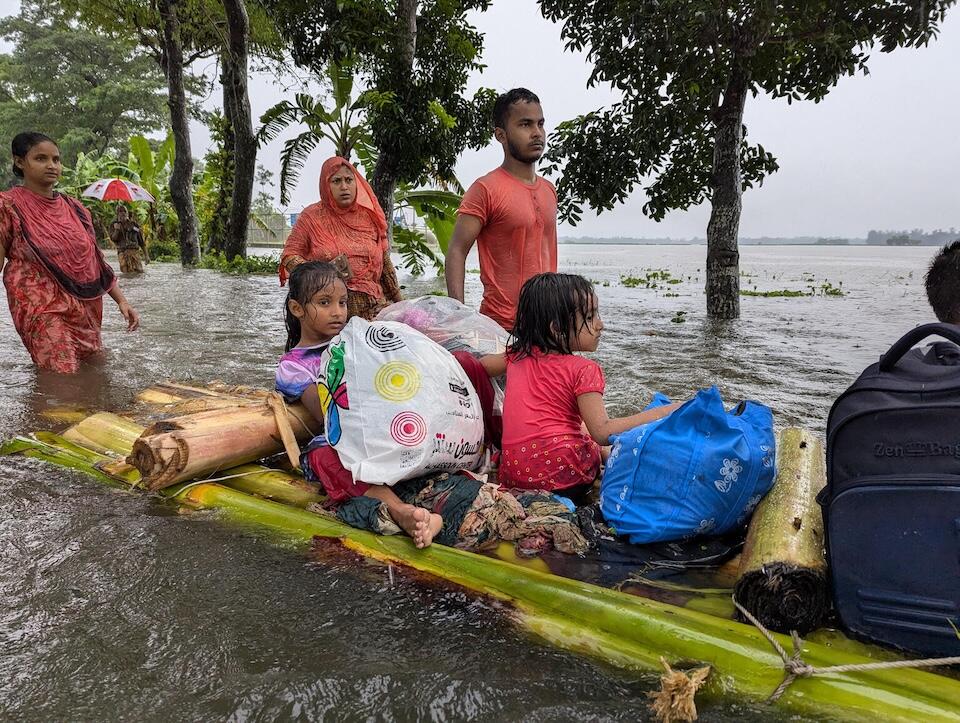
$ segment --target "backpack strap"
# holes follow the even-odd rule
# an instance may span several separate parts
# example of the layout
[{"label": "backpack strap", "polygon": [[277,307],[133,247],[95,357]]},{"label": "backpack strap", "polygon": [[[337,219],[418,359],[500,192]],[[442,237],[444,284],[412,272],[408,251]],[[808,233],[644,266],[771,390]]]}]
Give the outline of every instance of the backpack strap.
[{"label": "backpack strap", "polygon": [[960,327],[951,324],[941,323],[929,323],[914,328],[894,343],[886,353],[881,356],[879,367],[879,372],[890,372],[901,358],[915,345],[929,336],[938,335],[960,345]]}]

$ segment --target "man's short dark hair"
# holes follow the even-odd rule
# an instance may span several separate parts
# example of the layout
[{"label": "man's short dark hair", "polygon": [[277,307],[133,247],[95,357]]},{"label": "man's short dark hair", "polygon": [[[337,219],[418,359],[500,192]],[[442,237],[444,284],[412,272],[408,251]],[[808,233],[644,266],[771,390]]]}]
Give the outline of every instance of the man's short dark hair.
[{"label": "man's short dark hair", "polygon": [[928,300],[937,318],[942,322],[954,324],[960,324],[960,239],[944,246],[932,261],[925,277],[925,286]]},{"label": "man's short dark hair", "polygon": [[540,103],[538,96],[526,88],[514,88],[502,94],[496,99],[493,110],[493,116],[494,128],[505,128],[511,106],[516,103]]}]

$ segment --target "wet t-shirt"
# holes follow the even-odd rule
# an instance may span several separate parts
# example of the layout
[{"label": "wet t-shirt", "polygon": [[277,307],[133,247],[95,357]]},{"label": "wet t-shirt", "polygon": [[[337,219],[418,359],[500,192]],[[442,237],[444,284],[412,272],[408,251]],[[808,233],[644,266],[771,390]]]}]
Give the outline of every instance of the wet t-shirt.
[{"label": "wet t-shirt", "polygon": [[477,238],[483,294],[480,312],[492,318],[507,330],[512,330],[521,287],[526,280],[541,272],[557,272],[557,196],[553,184],[539,176],[533,185],[528,185],[501,167],[475,181],[462,200],[457,213],[478,217],[483,225]]},{"label": "wet t-shirt", "polygon": [[289,404],[298,401],[308,387],[315,385],[321,372],[321,356],[323,352],[329,345],[329,341],[314,346],[304,347],[297,347],[287,352],[281,357],[276,372],[276,389]]},{"label": "wet t-shirt", "polygon": [[602,368],[594,361],[574,354],[544,353],[536,348],[531,355],[519,359],[507,354],[507,382],[503,413],[503,449],[533,440],[545,440],[563,435],[578,434],[582,431],[578,400],[579,395],[595,392],[603,395],[605,384]]}]

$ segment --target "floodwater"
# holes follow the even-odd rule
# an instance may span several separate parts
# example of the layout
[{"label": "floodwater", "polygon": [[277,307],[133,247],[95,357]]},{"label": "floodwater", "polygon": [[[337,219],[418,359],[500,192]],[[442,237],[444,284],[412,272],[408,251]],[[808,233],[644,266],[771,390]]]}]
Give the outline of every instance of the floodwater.
[{"label": "floodwater", "polygon": [[[648,718],[646,694],[656,678],[622,671],[555,649],[515,628],[489,603],[398,577],[391,582],[381,567],[348,563],[318,564],[256,532],[220,523],[212,513],[179,514],[165,502],[106,488],[83,476],[27,459],[0,460],[0,720],[642,720]],[[581,273],[596,282],[606,329],[597,356],[606,372],[611,411],[634,412],[657,389],[679,398],[696,388],[717,383],[728,402],[751,397],[772,406],[779,424],[801,424],[822,432],[832,399],[907,329],[932,317],[923,297],[922,276],[934,249],[857,247],[745,247],[741,258],[743,288],[809,290],[829,282],[846,296],[742,299],[742,320],[718,324],[705,319],[703,289],[704,246],[580,246],[560,246],[561,270]],[[281,311],[283,296],[274,277],[234,277],[154,263],[144,277],[120,279],[126,294],[142,315],[143,331],[127,335],[114,305],[107,299],[104,328],[105,355],[73,377],[39,373],[20,344],[5,308],[0,308],[0,436],[56,427],[49,414],[59,408],[124,409],[137,391],[162,378],[269,385],[284,339]],[[711,700],[702,711],[702,720],[772,719],[767,709]],[[621,275],[643,277],[652,270],[665,270],[681,282],[650,288],[620,284]],[[439,280],[406,280],[408,296],[442,288]],[[479,301],[479,276],[468,273],[468,304]]]}]

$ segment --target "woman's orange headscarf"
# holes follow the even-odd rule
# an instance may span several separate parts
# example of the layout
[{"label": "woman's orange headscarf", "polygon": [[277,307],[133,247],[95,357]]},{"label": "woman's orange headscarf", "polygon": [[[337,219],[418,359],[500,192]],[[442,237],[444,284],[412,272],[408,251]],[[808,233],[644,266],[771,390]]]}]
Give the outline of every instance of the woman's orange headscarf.
[{"label": "woman's orange headscarf", "polygon": [[[379,203],[369,184],[350,162],[338,155],[323,162],[319,183],[321,201],[307,207],[298,217],[294,227],[284,246],[279,270],[281,285],[285,283],[288,274],[283,261],[289,256],[299,256],[308,261],[317,260],[329,261],[344,253],[347,257],[352,275],[347,285],[351,290],[366,293],[378,299],[384,295],[379,281],[383,270],[383,256],[388,247],[386,219]],[[334,198],[330,180],[341,167],[347,167],[355,177],[356,197],[350,207],[340,208]]]}]

